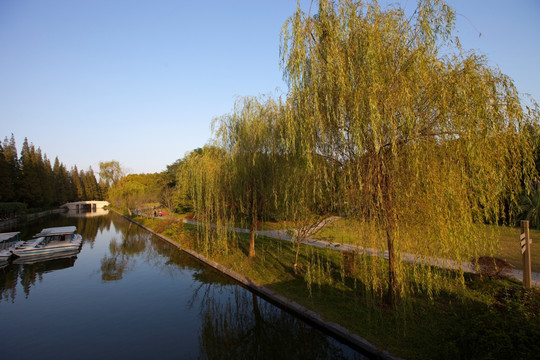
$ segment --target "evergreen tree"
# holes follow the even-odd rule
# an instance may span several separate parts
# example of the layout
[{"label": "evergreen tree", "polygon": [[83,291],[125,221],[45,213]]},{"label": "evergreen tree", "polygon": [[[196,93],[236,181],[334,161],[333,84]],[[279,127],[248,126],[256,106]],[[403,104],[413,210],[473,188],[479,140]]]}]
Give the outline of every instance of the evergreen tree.
[{"label": "evergreen tree", "polygon": [[88,171],[84,172],[82,170],[80,176],[85,195],[85,200],[95,200],[100,198],[98,188],[98,184],[96,179],[92,168],[90,167]]},{"label": "evergreen tree", "polygon": [[8,162],[5,157],[3,146],[0,143],[0,202],[7,202],[14,201],[15,195],[14,182],[12,178],[12,170]]},{"label": "evergreen tree", "polygon": [[15,142],[14,135],[12,134],[9,140],[5,137],[3,145],[3,152],[4,158],[7,164],[7,172],[5,175],[5,180],[2,181],[2,185],[4,192],[6,196],[5,201],[18,201],[18,193],[17,189],[19,177],[19,169],[18,154]]},{"label": "evergreen tree", "polygon": [[71,169],[72,187],[74,192],[75,200],[79,201],[84,199],[85,197],[84,191],[80,177],[80,175],[76,165]]},{"label": "evergreen tree", "polygon": [[61,165],[57,156],[53,166],[53,177],[54,191],[55,195],[54,198],[54,202],[59,205],[63,204],[67,202],[68,190],[67,182],[65,176],[62,172]]},{"label": "evergreen tree", "polygon": [[21,152],[20,163],[20,169],[19,198],[20,201],[25,203],[32,207],[40,206],[42,203],[42,195],[38,168],[37,166],[38,162],[36,158],[36,152],[33,144],[29,144],[27,138],[25,138]]},{"label": "evergreen tree", "polygon": [[41,184],[43,201],[43,205],[48,206],[52,206],[55,202],[55,196],[54,181],[53,170],[50,161],[45,154],[41,163],[41,168],[40,172],[41,178]]}]

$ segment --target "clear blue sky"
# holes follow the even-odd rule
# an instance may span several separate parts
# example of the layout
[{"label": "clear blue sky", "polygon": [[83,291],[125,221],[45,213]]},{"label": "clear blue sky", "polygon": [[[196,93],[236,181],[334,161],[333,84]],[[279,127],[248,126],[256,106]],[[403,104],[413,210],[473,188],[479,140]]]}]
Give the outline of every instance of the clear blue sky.
[{"label": "clear blue sky", "polygon": [[[224,0],[191,1],[169,0],[0,0],[0,138],[14,134],[19,152],[25,136],[52,160],[57,156],[69,168],[74,165],[86,170],[90,165],[96,172],[100,161],[117,160],[132,173],[160,172],[188,151],[204,145],[211,136],[210,126],[212,118],[231,112],[236,97],[286,91],[279,65],[280,28],[296,7],[296,0]],[[457,28],[463,46],[484,53],[492,65],[497,66],[514,80],[520,92],[530,94],[540,102],[540,0],[448,0],[458,13]],[[411,9],[417,2],[410,0],[401,2]],[[310,0],[304,0],[301,5],[307,9]]]}]

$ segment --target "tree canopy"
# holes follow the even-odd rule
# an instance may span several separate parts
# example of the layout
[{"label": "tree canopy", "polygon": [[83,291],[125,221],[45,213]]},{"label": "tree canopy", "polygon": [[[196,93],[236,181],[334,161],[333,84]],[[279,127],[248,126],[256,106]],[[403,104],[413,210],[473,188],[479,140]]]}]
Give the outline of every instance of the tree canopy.
[{"label": "tree canopy", "polygon": [[295,114],[293,126],[302,130],[294,133],[306,159],[311,162],[319,155],[338,163],[344,184],[342,196],[347,196],[349,212],[372,225],[376,235],[366,239],[366,246],[385,249],[389,254],[388,281],[380,285],[388,290],[390,301],[398,294],[407,292],[407,274],[402,267],[401,254],[422,247],[425,253],[465,261],[490,247],[491,241],[480,237],[474,226],[475,221],[497,221],[503,214],[503,198],[519,193],[523,179],[532,176],[531,145],[521,129],[532,120],[526,116],[513,82],[498,69],[490,67],[484,57],[461,49],[457,37],[453,37],[455,13],[444,1],[420,1],[413,16],[407,16],[399,6],[381,9],[376,2],[319,0],[318,13],[311,15],[298,10],[284,25],[282,33],[282,64]]},{"label": "tree canopy", "polygon": [[53,166],[46,154],[42,154],[41,149],[36,147],[25,138],[19,158],[15,142],[13,134],[10,139],[6,137],[0,147],[0,202],[19,202],[27,204],[30,208],[55,206],[63,204],[68,201],[83,200],[93,200],[102,198],[102,190],[98,184],[92,169],[79,171],[75,165],[69,172],[56,156]]},{"label": "tree canopy", "polygon": [[[536,176],[533,147],[538,148],[538,106],[526,107],[510,77],[490,65],[483,55],[462,48],[456,35],[454,10],[441,0],[421,0],[411,15],[397,4],[382,9],[376,1],[320,0],[312,3],[307,14],[300,8],[284,23],[281,35],[280,62],[289,89],[282,98],[245,96],[236,101],[233,111],[214,120],[212,142],[171,165],[163,175],[169,191],[175,186],[177,194],[167,194],[167,201],[175,200],[180,208],[192,210],[199,223],[201,249],[205,252],[224,253],[230,247],[228,226],[247,224],[251,230],[249,257],[255,256],[254,235],[258,220],[288,220],[296,225],[297,254],[303,238],[328,216],[349,216],[359,225],[358,235],[362,251],[374,250],[387,255],[363,262],[360,279],[373,294],[386,294],[389,303],[418,290],[432,293],[444,285],[444,280],[431,265],[434,258],[447,259],[457,264],[492,253],[497,243],[478,230],[478,224],[511,221],[521,193],[531,187]],[[103,163],[103,170],[113,169],[115,163]],[[112,183],[114,176],[104,172],[103,178]],[[412,255],[417,257],[415,264],[406,264]],[[463,282],[462,268],[454,276]]]}]

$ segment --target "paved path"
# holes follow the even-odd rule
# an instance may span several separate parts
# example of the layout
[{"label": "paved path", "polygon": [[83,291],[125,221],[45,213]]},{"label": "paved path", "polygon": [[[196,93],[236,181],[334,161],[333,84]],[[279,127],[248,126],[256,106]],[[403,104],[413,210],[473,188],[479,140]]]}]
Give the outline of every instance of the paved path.
[{"label": "paved path", "polygon": [[[421,263],[438,267],[452,269],[458,269],[462,268],[465,272],[473,273],[477,272],[474,265],[469,262],[464,262],[460,263],[456,261],[452,260],[430,257],[406,253],[402,253],[402,258],[405,262],[412,263]],[[388,252],[370,248],[365,248],[361,246],[346,244],[336,243],[320,240],[313,238],[304,239],[305,244],[317,247],[343,251],[353,251],[372,256],[378,256],[388,259]],[[255,233],[260,236],[264,236],[281,240],[292,241],[293,239],[287,230],[259,230]],[[523,270],[513,269],[507,275],[521,281],[523,278]],[[531,278],[532,286],[536,287],[540,287],[540,273],[536,272],[532,272]],[[249,233],[250,229],[227,227],[229,230],[244,233]],[[194,221],[184,219],[184,223],[194,225],[199,224]],[[216,225],[211,226],[216,228]],[[336,219],[331,220],[335,221]]]}]

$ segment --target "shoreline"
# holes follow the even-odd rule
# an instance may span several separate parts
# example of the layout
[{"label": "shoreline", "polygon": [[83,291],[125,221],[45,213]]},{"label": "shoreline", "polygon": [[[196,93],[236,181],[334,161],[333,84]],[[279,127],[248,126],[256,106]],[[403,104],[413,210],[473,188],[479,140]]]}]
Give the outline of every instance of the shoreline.
[{"label": "shoreline", "polygon": [[344,327],[334,322],[328,321],[314,311],[308,309],[303,306],[268,288],[257,283],[241,274],[231,270],[220,264],[190,249],[183,248],[180,244],[165,236],[156,232],[142,224],[127,216],[111,209],[112,211],[178,248],[180,250],[235,280],[244,286],[283,309],[295,315],[320,328],[334,337],[368,356],[372,356],[379,359],[390,360],[397,360],[402,358],[393,356],[387,351],[380,349],[358,335],[351,332]]}]

